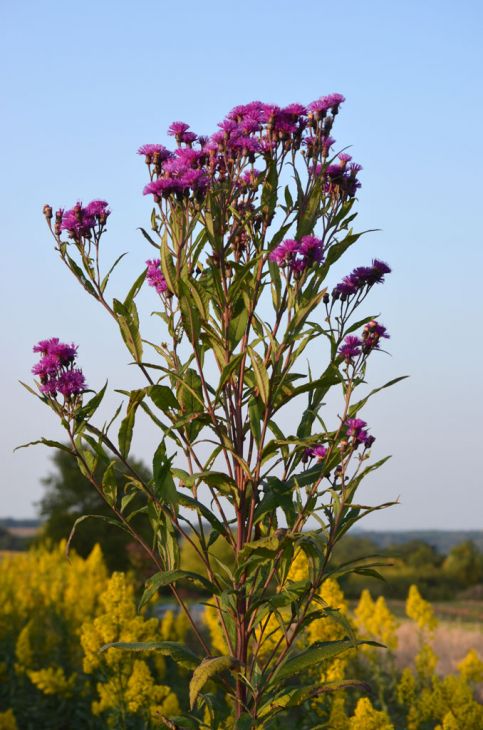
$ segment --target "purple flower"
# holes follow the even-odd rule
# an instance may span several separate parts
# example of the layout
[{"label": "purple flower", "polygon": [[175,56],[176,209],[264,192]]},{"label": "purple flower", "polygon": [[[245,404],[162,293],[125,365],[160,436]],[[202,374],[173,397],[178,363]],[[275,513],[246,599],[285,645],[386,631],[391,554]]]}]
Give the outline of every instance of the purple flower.
[{"label": "purple flower", "polygon": [[301,238],[299,246],[299,252],[303,257],[305,266],[309,266],[315,262],[321,262],[323,258],[323,242],[314,236],[307,235]]},{"label": "purple flower", "polygon": [[59,368],[60,364],[59,358],[57,356],[50,354],[45,354],[37,364],[33,366],[32,371],[33,374],[39,376],[41,380],[44,380],[51,376],[56,374]]},{"label": "purple flower", "polygon": [[298,117],[306,115],[307,111],[306,107],[304,105],[297,103],[292,103],[282,109],[282,113],[286,114],[291,116]]},{"label": "purple flower", "polygon": [[380,338],[389,338],[385,327],[374,320],[371,320],[364,328],[362,335],[364,353],[367,354],[374,349],[379,349]]},{"label": "purple flower", "polygon": [[357,357],[361,354],[361,349],[362,343],[361,339],[355,336],[349,335],[345,337],[344,343],[339,349],[339,354],[348,362]]},{"label": "purple flower", "polygon": [[151,161],[156,155],[156,161],[162,162],[171,157],[172,153],[168,150],[162,145],[158,144],[145,144],[138,149],[138,154],[146,156]]},{"label": "purple flower", "polygon": [[65,398],[82,393],[86,387],[85,377],[80,369],[73,369],[65,371],[60,374],[56,381],[56,390],[62,394]]},{"label": "purple flower", "polygon": [[168,129],[168,135],[178,137],[184,134],[188,130],[190,125],[180,121],[177,121],[172,123]]},{"label": "purple flower", "polygon": [[276,263],[280,266],[284,266],[293,262],[296,253],[298,252],[299,244],[295,239],[287,239],[281,243],[270,253],[269,258],[271,261]]},{"label": "purple flower", "polygon": [[85,207],[79,202],[71,209],[66,211],[62,211],[62,219],[59,227],[59,231],[66,230],[73,238],[78,239],[82,237],[90,237],[97,223],[104,224],[110,212],[107,207],[109,203],[99,200],[94,200]]},{"label": "purple flower", "polygon": [[60,342],[59,338],[51,338],[48,340],[43,340],[33,347],[33,352],[42,354],[44,356],[55,358],[59,364],[64,366],[73,362],[77,354],[77,346],[73,344],[66,344]]},{"label": "purple flower", "polygon": [[241,175],[240,180],[241,184],[247,186],[255,186],[258,184],[261,172],[253,168],[247,171],[246,171]]},{"label": "purple flower", "polygon": [[344,423],[347,437],[352,437],[357,444],[362,443],[367,437],[367,429],[366,431],[367,424],[364,420],[356,418],[349,418]]},{"label": "purple flower", "polygon": [[277,246],[269,255],[269,259],[281,266],[289,265],[292,271],[299,273],[303,271],[314,263],[322,261],[323,257],[323,242],[316,237],[306,235],[299,240],[291,239],[287,239]]},{"label": "purple flower", "polygon": [[98,200],[94,200],[87,205],[85,209],[87,216],[93,216],[100,220],[105,220],[110,213],[108,209],[108,204],[106,201]]},{"label": "purple flower", "polygon": [[195,133],[190,131],[187,131],[179,135],[179,140],[184,143],[190,145],[195,142],[198,138],[198,137]]},{"label": "purple flower", "polygon": [[161,264],[160,260],[146,260],[147,268],[147,280],[149,285],[155,288],[158,294],[161,294],[167,291],[168,287],[165,279],[163,274],[161,270]]},{"label": "purple flower", "polygon": [[332,164],[326,167],[326,173],[329,177],[333,178],[337,178],[341,176],[343,174],[344,170],[342,165],[340,164]]},{"label": "purple flower", "polygon": [[318,445],[314,447],[310,447],[305,450],[305,456],[309,458],[316,458],[320,461],[324,459],[327,453],[327,448],[322,445]]},{"label": "purple flower", "polygon": [[365,287],[370,287],[377,283],[384,283],[384,275],[391,272],[390,267],[385,263],[377,259],[374,259],[371,266],[358,267],[349,275],[344,278],[334,289],[332,294],[335,299],[342,297],[343,299],[360,291]]},{"label": "purple flower", "polygon": [[327,96],[321,98],[315,101],[308,105],[308,111],[315,115],[324,114],[330,109],[336,112],[341,103],[345,102],[345,98],[342,94],[334,93]]},{"label": "purple flower", "polygon": [[77,353],[77,346],[73,344],[60,343],[59,338],[52,338],[47,340],[43,340],[33,347],[34,352],[41,354],[41,359],[32,369],[33,374],[40,378],[40,390],[43,394],[55,397],[60,393],[67,399],[84,391],[86,387],[85,379],[80,369],[75,368],[75,360]]}]

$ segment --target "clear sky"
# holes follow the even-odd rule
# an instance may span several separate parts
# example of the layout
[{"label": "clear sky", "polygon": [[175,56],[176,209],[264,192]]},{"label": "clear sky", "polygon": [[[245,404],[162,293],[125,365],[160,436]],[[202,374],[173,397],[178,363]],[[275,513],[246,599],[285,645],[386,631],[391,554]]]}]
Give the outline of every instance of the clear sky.
[{"label": "clear sky", "polygon": [[[358,226],[382,230],[366,237],[345,266],[366,262],[376,254],[394,267],[386,285],[373,292],[367,313],[379,313],[391,333],[390,358],[381,354],[368,373],[373,384],[403,373],[412,377],[375,401],[365,413],[377,438],[375,455],[393,454],[393,459],[363,488],[366,503],[401,497],[401,505],[365,521],[368,528],[483,528],[482,427],[482,231],[481,222],[483,98],[482,2],[429,0],[266,1],[231,2],[86,0],[82,3],[26,0],[0,3],[0,67],[2,110],[0,115],[2,286],[1,516],[32,516],[42,491],[40,480],[49,469],[49,452],[41,447],[11,453],[15,445],[42,436],[62,436],[52,414],[17,384],[17,379],[30,380],[33,342],[54,335],[80,344],[80,359],[90,385],[100,387],[109,373],[111,387],[136,386],[136,377],[110,321],[86,297],[56,257],[40,210],[46,201],[57,207],[101,197],[110,201],[112,212],[106,243],[106,259],[130,251],[113,283],[122,296],[150,253],[135,227],[147,224],[151,203],[141,195],[146,170],[135,149],[145,142],[167,143],[166,130],[173,119],[186,120],[198,133],[211,133],[230,107],[256,99],[282,104],[308,101],[338,90],[348,98],[337,120],[335,135],[340,146],[351,144],[354,158],[363,165]],[[148,460],[152,437],[142,429],[135,442],[136,454]]]}]

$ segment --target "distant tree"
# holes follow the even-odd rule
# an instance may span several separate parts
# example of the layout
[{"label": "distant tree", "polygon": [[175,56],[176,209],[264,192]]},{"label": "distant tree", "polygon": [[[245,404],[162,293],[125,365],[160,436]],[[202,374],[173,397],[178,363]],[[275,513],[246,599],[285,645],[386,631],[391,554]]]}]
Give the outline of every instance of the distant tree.
[{"label": "distant tree", "polygon": [[[83,515],[103,515],[111,517],[112,511],[91,484],[80,472],[76,462],[67,452],[57,451],[52,459],[54,471],[41,481],[47,491],[39,503],[39,514],[44,523],[40,539],[57,542],[68,537],[77,518]],[[131,560],[130,537],[118,529],[100,520],[86,520],[78,527],[72,544],[77,553],[85,558],[97,542],[101,545],[108,567],[112,570],[122,570],[130,567]],[[132,464],[143,478],[149,479],[149,473],[145,465],[133,459]],[[119,462],[118,469],[120,475],[124,473],[123,465]],[[140,507],[144,504],[139,500]]]},{"label": "distant tree", "polygon": [[444,572],[451,576],[455,582],[463,586],[468,586],[476,584],[483,581],[483,556],[472,541],[465,541],[452,549],[444,561],[443,568]]},{"label": "distant tree", "polygon": [[385,551],[387,555],[392,555],[401,559],[408,566],[419,569],[427,567],[440,567],[444,558],[434,546],[422,540],[411,540],[402,544],[393,545]]}]

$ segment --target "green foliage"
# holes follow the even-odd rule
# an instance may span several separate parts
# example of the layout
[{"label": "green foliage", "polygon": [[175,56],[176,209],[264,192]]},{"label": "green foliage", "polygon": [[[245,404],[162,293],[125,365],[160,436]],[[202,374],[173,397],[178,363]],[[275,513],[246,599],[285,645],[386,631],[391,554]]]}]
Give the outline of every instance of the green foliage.
[{"label": "green foliage", "polygon": [[[81,474],[76,463],[70,455],[64,451],[57,451],[52,458],[54,471],[42,480],[45,489],[45,493],[39,503],[39,511],[42,522],[42,528],[39,539],[56,543],[63,539],[67,539],[76,520],[86,514],[95,514],[112,517],[112,509],[92,486],[88,479]],[[95,521],[87,521],[76,533],[73,544],[77,553],[85,558],[91,552],[95,544],[100,544],[107,563],[110,569],[125,569],[132,564],[129,556],[132,539],[124,532],[106,524],[101,531]],[[116,483],[122,484],[125,469],[120,462],[114,461],[114,468],[109,468],[109,473],[116,472]],[[141,462],[133,461],[133,466],[142,474],[146,475],[146,468]],[[140,506],[139,496],[134,494],[134,504]],[[135,555],[131,550],[132,559],[136,560]]]}]

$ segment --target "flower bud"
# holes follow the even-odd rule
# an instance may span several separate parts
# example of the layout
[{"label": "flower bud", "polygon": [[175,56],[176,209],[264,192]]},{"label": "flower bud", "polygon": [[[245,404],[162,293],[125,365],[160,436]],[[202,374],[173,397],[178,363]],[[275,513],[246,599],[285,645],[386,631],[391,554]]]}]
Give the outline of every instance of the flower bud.
[{"label": "flower bud", "polygon": [[43,207],[43,213],[47,220],[51,220],[52,219],[53,215],[52,207],[50,205],[46,204]]}]

